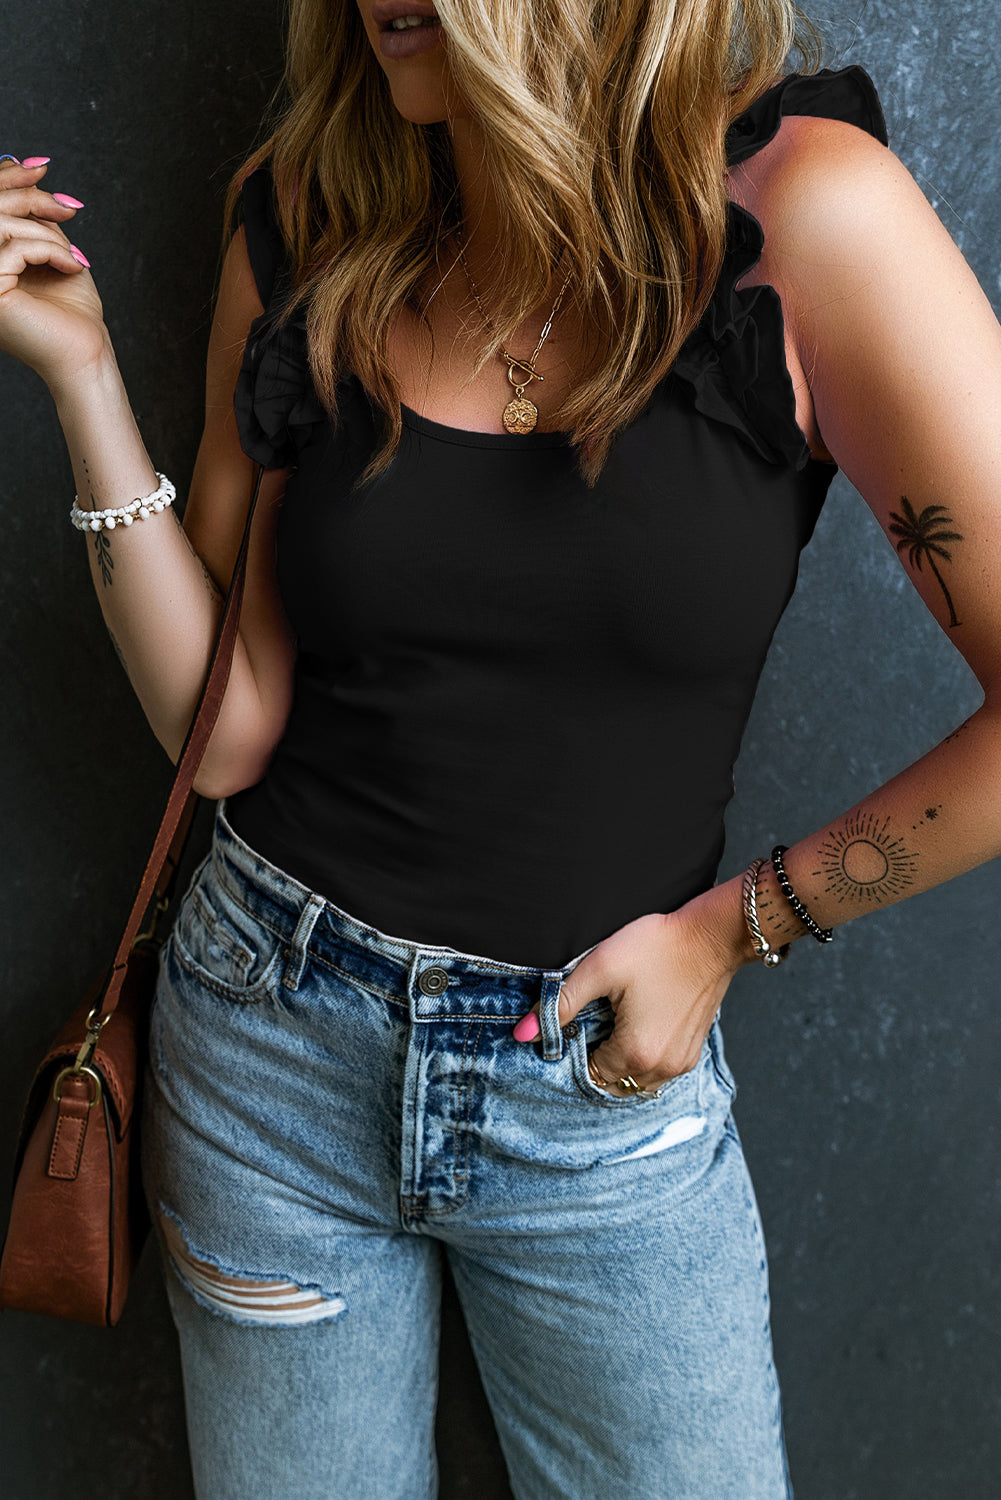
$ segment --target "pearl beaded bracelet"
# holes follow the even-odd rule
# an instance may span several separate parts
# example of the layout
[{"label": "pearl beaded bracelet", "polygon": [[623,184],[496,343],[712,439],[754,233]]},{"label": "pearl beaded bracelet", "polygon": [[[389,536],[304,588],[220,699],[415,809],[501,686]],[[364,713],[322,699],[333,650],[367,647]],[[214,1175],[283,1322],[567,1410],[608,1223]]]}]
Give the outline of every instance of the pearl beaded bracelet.
[{"label": "pearl beaded bracelet", "polygon": [[148,496],[135,499],[127,505],[100,510],[85,510],[78,507],[79,495],[74,495],[75,502],[70,514],[72,524],[79,530],[97,531],[101,529],[113,529],[119,524],[130,527],[136,518],[144,520],[149,518],[151,514],[160,512],[171,504],[176,494],[175,487],[165,474],[155,471],[160,482],[158,489]]}]

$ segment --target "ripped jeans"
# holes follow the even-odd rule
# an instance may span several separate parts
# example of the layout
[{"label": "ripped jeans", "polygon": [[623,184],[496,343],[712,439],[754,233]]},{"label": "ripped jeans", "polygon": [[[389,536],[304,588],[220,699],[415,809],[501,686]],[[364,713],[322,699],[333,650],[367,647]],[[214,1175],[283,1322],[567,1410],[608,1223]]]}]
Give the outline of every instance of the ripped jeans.
[{"label": "ripped jeans", "polygon": [[[653,1098],[615,1097],[591,1081],[586,1054],[613,1026],[610,1002],[594,999],[561,1031],[556,1005],[561,981],[586,954],[555,971],[527,968],[383,934],[307,889],[249,848],[231,828],[218,804],[210,852],[194,873],[163,949],[152,1017],[143,1127],[143,1173],[181,1348],[190,1451],[198,1500],[423,1500],[438,1493],[434,1433],[442,1253],[447,1255],[517,1500],[790,1500],[790,1486],[770,1328],[768,1274],[761,1219],[730,1106],[737,1089],[725,1059],[718,1014],[696,1065]],[[512,1039],[514,1021],[540,1000],[542,1036],[527,1044]]]}]

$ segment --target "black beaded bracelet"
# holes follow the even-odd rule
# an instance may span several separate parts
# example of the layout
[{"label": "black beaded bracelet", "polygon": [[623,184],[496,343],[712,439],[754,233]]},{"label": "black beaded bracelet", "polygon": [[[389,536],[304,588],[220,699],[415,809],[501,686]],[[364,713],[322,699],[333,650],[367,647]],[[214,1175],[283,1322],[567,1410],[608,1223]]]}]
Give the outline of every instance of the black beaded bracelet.
[{"label": "black beaded bracelet", "polygon": [[777,845],[771,852],[770,859],[780,887],[789,904],[796,915],[819,943],[826,943],[833,940],[833,930],[820,927],[793,891],[785,870],[782,857],[789,846]]}]

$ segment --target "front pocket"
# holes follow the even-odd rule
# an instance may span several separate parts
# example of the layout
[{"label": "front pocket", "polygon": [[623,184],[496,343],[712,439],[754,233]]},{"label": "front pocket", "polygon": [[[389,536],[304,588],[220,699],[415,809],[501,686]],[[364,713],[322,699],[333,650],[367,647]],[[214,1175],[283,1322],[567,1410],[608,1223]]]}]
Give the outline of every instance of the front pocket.
[{"label": "front pocket", "polygon": [[736,1098],[738,1086],[726,1058],[722,1033],[718,1013],[708,1035],[714,1073],[718,1081],[732,1100]]},{"label": "front pocket", "polygon": [[198,980],[226,996],[247,1000],[262,998],[268,991],[281,964],[284,948],[282,934],[240,901],[233,892],[221,884],[209,857],[199,866],[178,909],[170,937],[178,963]]},{"label": "front pocket", "polygon": [[708,1039],[704,1044],[699,1059],[693,1067],[667,1081],[658,1095],[651,1097],[608,1093],[594,1082],[587,1065],[588,1056],[613,1032],[615,1016],[609,1001],[599,1000],[584,1007],[564,1033],[568,1040],[573,1078],[578,1091],[589,1102],[613,1108],[639,1110],[657,1108],[696,1079],[708,1051]]}]

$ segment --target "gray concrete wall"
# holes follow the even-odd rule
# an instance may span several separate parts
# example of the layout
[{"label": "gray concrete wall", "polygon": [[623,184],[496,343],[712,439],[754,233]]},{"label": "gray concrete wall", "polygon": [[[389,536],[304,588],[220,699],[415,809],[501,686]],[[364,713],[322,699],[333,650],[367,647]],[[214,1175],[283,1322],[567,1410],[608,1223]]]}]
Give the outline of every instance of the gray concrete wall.
[{"label": "gray concrete wall", "polygon": [[[843,930],[825,951],[804,943],[781,971],[744,970],[724,1004],[728,1055],[741,1088],[735,1110],[760,1201],[770,1254],[775,1342],[796,1500],[927,1500],[995,1494],[999,1436],[999,1102],[998,936],[1001,866],[997,862]],[[254,29],[237,36],[231,6],[32,5],[15,0],[6,8],[1,149],[53,157],[46,185],[86,201],[72,234],[90,256],[139,425],[153,460],[184,491],[201,431],[204,369],[223,180],[248,143],[279,68],[279,6],[258,8]],[[116,942],[169,785],[170,769],[112,652],[69,512],[74,482],[53,405],[39,380],[12,360],[0,360],[4,723],[0,779],[5,849],[0,925],[4,966],[0,1177],[6,1185],[21,1097],[36,1056]],[[742,749],[723,875],[735,873],[753,853],[813,831],[933,745],[977,704],[976,684],[913,591],[866,506],[839,475],[776,641]],[[0,1470],[6,1500],[40,1500],[72,1490],[86,1500],[181,1500],[190,1495],[177,1350],[156,1264],[147,1254],[117,1330],[95,1330],[12,1313],[0,1319],[3,1407]],[[918,0],[903,9],[877,0],[832,0],[821,10],[831,66],[860,61],[880,87],[893,147],[915,174],[997,306],[1001,295],[997,14],[993,0]],[[446,1298],[440,1436],[443,1500],[506,1497],[502,1464],[451,1291]],[[208,837],[203,815],[191,859]]]}]

